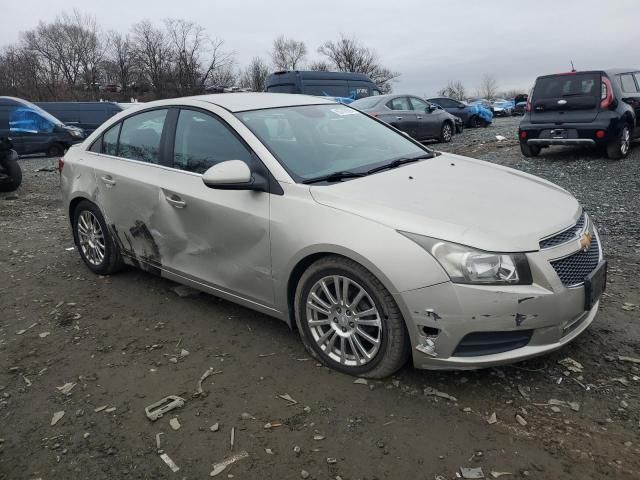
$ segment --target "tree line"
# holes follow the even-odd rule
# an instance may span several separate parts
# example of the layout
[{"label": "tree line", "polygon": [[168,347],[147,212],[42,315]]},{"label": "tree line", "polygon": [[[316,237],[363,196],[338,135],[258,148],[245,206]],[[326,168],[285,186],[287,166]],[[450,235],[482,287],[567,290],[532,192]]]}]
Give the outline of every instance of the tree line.
[{"label": "tree line", "polygon": [[[515,89],[500,91],[497,80],[491,74],[485,74],[481,79],[479,86],[475,89],[475,96],[489,100],[494,100],[499,97],[504,98],[513,98],[517,95],[525,92]],[[471,96],[461,81],[454,81],[450,80],[444,87],[437,91],[437,95],[452,98],[461,101],[466,100]]]},{"label": "tree line", "polygon": [[374,50],[364,45],[357,39],[341,35],[337,39],[324,42],[317,49],[318,58],[311,60],[305,42],[282,36],[275,39],[268,55],[257,55],[245,66],[238,65],[235,54],[222,39],[211,36],[207,30],[196,22],[180,19],[167,19],[159,24],[144,20],[134,24],[127,32],[103,31],[94,17],[76,11],[60,13],[52,22],[41,22],[34,28],[21,34],[18,41],[0,49],[0,95],[11,95],[36,101],[109,99],[122,101],[134,97],[143,100],[189,95],[221,90],[225,87],[235,87],[258,91],[264,90],[266,77],[273,71],[304,69],[326,71],[345,71],[367,74],[384,93],[392,91],[392,83],[400,74],[383,66]]}]

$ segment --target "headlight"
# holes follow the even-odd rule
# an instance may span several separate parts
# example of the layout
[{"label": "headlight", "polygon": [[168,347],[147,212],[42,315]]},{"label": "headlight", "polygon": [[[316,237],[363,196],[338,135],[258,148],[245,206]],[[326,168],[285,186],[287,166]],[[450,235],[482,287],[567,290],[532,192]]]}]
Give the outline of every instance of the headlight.
[{"label": "headlight", "polygon": [[464,283],[493,285],[500,284],[505,285],[532,284],[530,268],[525,254],[519,252],[514,254],[486,252],[461,245],[406,232],[399,232],[425,249],[437,260],[447,273],[452,281],[456,283]]},{"label": "headlight", "polygon": [[83,133],[81,130],[73,129],[68,129],[69,133],[74,137],[79,138],[83,138]]}]

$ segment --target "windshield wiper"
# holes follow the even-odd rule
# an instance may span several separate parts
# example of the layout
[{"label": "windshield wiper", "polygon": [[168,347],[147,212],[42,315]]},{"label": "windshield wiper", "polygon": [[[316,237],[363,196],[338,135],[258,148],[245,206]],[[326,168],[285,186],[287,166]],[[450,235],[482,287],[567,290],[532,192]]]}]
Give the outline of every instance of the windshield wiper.
[{"label": "windshield wiper", "polygon": [[344,179],[362,177],[366,175],[363,173],[359,173],[347,171],[338,171],[325,176],[309,179],[302,182],[304,184],[309,184],[323,182],[335,182],[340,181]]},{"label": "windshield wiper", "polygon": [[390,162],[384,165],[379,166],[371,169],[367,171],[367,175],[375,173],[384,170],[396,168],[400,166],[405,164],[415,162],[424,159],[429,159],[434,157],[434,154],[427,154],[414,157],[402,158],[397,159]]}]

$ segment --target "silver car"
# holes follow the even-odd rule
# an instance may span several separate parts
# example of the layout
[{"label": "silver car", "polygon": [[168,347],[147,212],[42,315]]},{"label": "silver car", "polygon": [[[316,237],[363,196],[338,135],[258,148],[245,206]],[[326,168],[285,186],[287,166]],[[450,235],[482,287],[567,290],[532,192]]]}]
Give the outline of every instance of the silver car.
[{"label": "silver car", "polygon": [[556,350],[583,332],[597,315],[599,294],[604,290],[606,268],[596,228],[573,196],[551,183],[517,171],[465,157],[434,152],[377,119],[321,98],[288,94],[238,93],[157,101],[121,112],[68,152],[61,163],[61,184],[75,242],[83,261],[95,274],[110,274],[129,264],[282,319],[298,330],[308,351],[328,366],[353,375],[377,378],[392,374],[412,356],[415,367],[433,369],[471,369],[517,361]]}]

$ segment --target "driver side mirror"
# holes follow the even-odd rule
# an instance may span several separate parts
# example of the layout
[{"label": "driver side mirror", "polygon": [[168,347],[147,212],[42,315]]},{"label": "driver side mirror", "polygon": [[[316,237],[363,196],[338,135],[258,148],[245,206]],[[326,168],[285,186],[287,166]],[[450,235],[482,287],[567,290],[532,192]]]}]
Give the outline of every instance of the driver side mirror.
[{"label": "driver side mirror", "polygon": [[434,112],[437,108],[437,106],[433,104],[431,104],[426,108],[426,112],[429,113],[430,113]]},{"label": "driver side mirror", "polygon": [[228,160],[219,163],[211,167],[203,174],[202,179],[203,183],[210,188],[224,190],[243,190],[268,191],[268,187],[266,179],[258,173],[252,174],[250,167],[243,160]]}]

